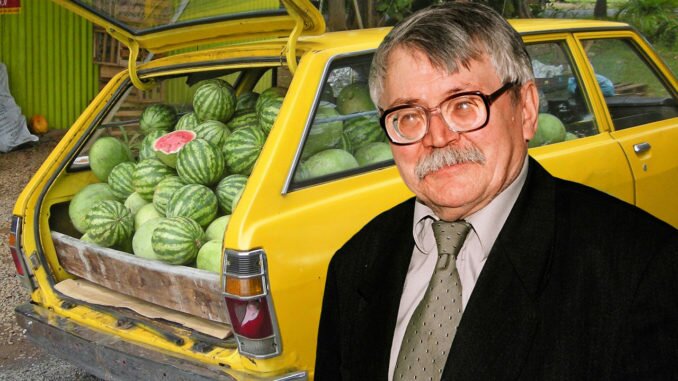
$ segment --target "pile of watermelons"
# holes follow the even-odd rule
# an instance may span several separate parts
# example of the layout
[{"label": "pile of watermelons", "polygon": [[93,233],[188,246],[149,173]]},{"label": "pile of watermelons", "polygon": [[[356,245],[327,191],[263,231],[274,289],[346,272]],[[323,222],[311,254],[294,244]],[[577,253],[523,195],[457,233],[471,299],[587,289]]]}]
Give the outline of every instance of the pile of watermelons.
[{"label": "pile of watermelons", "polygon": [[[276,118],[286,92],[286,88],[272,87],[259,94],[250,91],[237,96],[229,83],[219,78],[200,82],[193,99],[193,111],[179,117],[173,107],[165,104],[152,104],[144,110],[139,121],[139,130],[144,135],[136,156],[121,139],[109,136],[98,138],[90,148],[89,159],[92,171],[102,182],[86,186],[75,195],[69,206],[69,214],[74,227],[83,234],[81,240],[105,247],[110,247],[146,258],[177,265],[193,265],[204,270],[219,272],[221,268],[221,245],[228,222]],[[374,110],[365,85],[348,85],[340,94],[336,105],[325,102],[319,107],[302,155],[302,162],[295,178],[306,179],[390,158],[390,150],[375,115],[359,116]],[[338,116],[357,113],[356,118],[342,118]]]}]

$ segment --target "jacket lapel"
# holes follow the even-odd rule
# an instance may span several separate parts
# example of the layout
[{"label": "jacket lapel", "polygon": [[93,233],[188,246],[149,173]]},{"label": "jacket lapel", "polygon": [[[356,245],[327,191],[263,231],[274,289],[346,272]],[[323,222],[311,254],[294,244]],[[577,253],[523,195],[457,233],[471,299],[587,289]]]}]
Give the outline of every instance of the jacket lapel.
[{"label": "jacket lapel", "polygon": [[493,247],[474,289],[459,326],[443,375],[443,379],[460,380],[497,379],[517,379],[532,347],[533,340],[540,320],[536,303],[548,266],[555,228],[555,194],[553,178],[535,161],[530,159],[527,180],[512,210]]}]

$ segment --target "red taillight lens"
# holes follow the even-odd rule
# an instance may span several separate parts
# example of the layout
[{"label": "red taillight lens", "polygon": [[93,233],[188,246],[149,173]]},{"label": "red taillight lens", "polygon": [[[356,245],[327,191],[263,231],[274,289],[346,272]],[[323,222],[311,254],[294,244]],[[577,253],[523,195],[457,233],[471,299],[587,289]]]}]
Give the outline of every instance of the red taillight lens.
[{"label": "red taillight lens", "polygon": [[245,301],[230,298],[226,298],[226,302],[232,327],[235,332],[244,337],[251,339],[264,339],[274,334],[267,303],[264,297]]},{"label": "red taillight lens", "polygon": [[11,225],[9,237],[9,242],[10,252],[16,268],[18,275],[25,276],[26,274],[23,264],[23,262],[20,258],[21,253],[19,251],[19,247],[17,237],[19,233],[20,224],[20,220],[17,216],[13,216],[11,221]]}]

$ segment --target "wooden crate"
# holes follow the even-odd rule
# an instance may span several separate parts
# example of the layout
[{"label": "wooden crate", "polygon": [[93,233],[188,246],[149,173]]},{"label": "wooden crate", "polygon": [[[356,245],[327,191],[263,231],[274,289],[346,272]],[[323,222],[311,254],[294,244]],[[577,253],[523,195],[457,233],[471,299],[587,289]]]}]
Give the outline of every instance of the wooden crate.
[{"label": "wooden crate", "polygon": [[58,232],[52,232],[52,237],[60,264],[69,273],[110,289],[157,305],[217,322],[228,323],[229,320],[218,274],[184,266],[175,266],[139,257],[112,249],[95,246]]}]

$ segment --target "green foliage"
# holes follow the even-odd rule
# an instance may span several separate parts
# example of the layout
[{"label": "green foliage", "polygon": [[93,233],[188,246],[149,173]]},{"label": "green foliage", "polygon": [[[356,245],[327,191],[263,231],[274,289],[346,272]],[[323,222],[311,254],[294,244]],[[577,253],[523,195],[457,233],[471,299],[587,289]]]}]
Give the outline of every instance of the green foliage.
[{"label": "green foliage", "polygon": [[412,6],[413,0],[379,0],[377,2],[376,9],[379,13],[387,15],[390,18],[398,22],[411,13]]},{"label": "green foliage", "polygon": [[678,14],[675,12],[678,7],[678,0],[630,0],[621,6],[615,16],[618,20],[626,22],[634,26],[653,43],[661,43],[671,46],[675,46],[678,41]]}]

